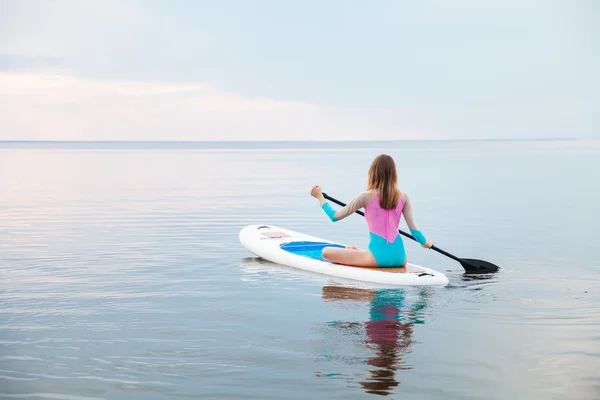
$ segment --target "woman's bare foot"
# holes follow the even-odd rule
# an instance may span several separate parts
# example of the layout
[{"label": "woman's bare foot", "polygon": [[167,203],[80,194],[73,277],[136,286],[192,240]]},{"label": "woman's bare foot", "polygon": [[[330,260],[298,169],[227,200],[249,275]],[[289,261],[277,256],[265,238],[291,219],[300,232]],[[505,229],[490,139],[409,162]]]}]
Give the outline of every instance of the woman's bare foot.
[{"label": "woman's bare foot", "polygon": [[351,245],[346,247],[348,249],[352,249],[359,250],[356,246]]}]

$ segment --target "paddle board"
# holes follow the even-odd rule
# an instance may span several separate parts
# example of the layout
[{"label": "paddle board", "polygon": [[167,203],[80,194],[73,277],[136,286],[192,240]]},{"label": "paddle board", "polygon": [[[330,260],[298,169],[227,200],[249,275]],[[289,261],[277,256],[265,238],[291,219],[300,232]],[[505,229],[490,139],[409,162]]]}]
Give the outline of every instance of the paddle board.
[{"label": "paddle board", "polygon": [[406,268],[384,268],[358,267],[334,264],[322,258],[322,249],[327,246],[346,248],[346,245],[295,231],[271,225],[248,225],[239,232],[240,243],[248,250],[260,258],[276,263],[321,274],[358,281],[369,282],[397,286],[444,286],[449,283],[448,279],[443,273],[427,268],[413,264],[407,263]]}]

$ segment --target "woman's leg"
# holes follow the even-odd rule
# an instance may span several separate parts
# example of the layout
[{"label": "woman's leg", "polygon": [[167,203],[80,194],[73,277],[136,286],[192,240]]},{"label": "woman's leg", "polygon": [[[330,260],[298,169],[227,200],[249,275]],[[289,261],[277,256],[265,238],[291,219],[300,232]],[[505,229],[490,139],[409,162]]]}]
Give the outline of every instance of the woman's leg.
[{"label": "woman's leg", "polygon": [[322,255],[325,259],[333,263],[352,266],[367,267],[378,267],[377,263],[370,251],[357,249],[355,246],[350,246],[346,248],[330,247],[323,248]]}]

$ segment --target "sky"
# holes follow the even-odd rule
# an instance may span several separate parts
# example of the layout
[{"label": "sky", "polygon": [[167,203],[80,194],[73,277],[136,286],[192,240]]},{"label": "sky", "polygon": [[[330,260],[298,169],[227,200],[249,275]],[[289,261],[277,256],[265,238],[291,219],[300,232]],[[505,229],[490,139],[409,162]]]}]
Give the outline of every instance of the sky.
[{"label": "sky", "polygon": [[593,0],[556,1],[552,0],[374,0],[370,2],[350,0],[255,0],[114,0],[92,1],[70,0],[0,0],[0,140],[403,140],[600,138],[600,3]]}]

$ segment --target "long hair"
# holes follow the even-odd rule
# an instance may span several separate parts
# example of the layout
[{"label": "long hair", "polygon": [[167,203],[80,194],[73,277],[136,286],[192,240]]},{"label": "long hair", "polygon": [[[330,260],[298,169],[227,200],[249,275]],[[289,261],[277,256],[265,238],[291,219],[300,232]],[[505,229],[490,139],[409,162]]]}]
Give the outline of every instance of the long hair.
[{"label": "long hair", "polygon": [[381,154],[376,157],[371,164],[368,174],[368,181],[367,190],[376,190],[379,192],[380,200],[379,200],[381,208],[388,210],[395,209],[399,201],[400,193],[397,183],[398,178],[397,177],[396,165],[392,157],[386,154]]}]

